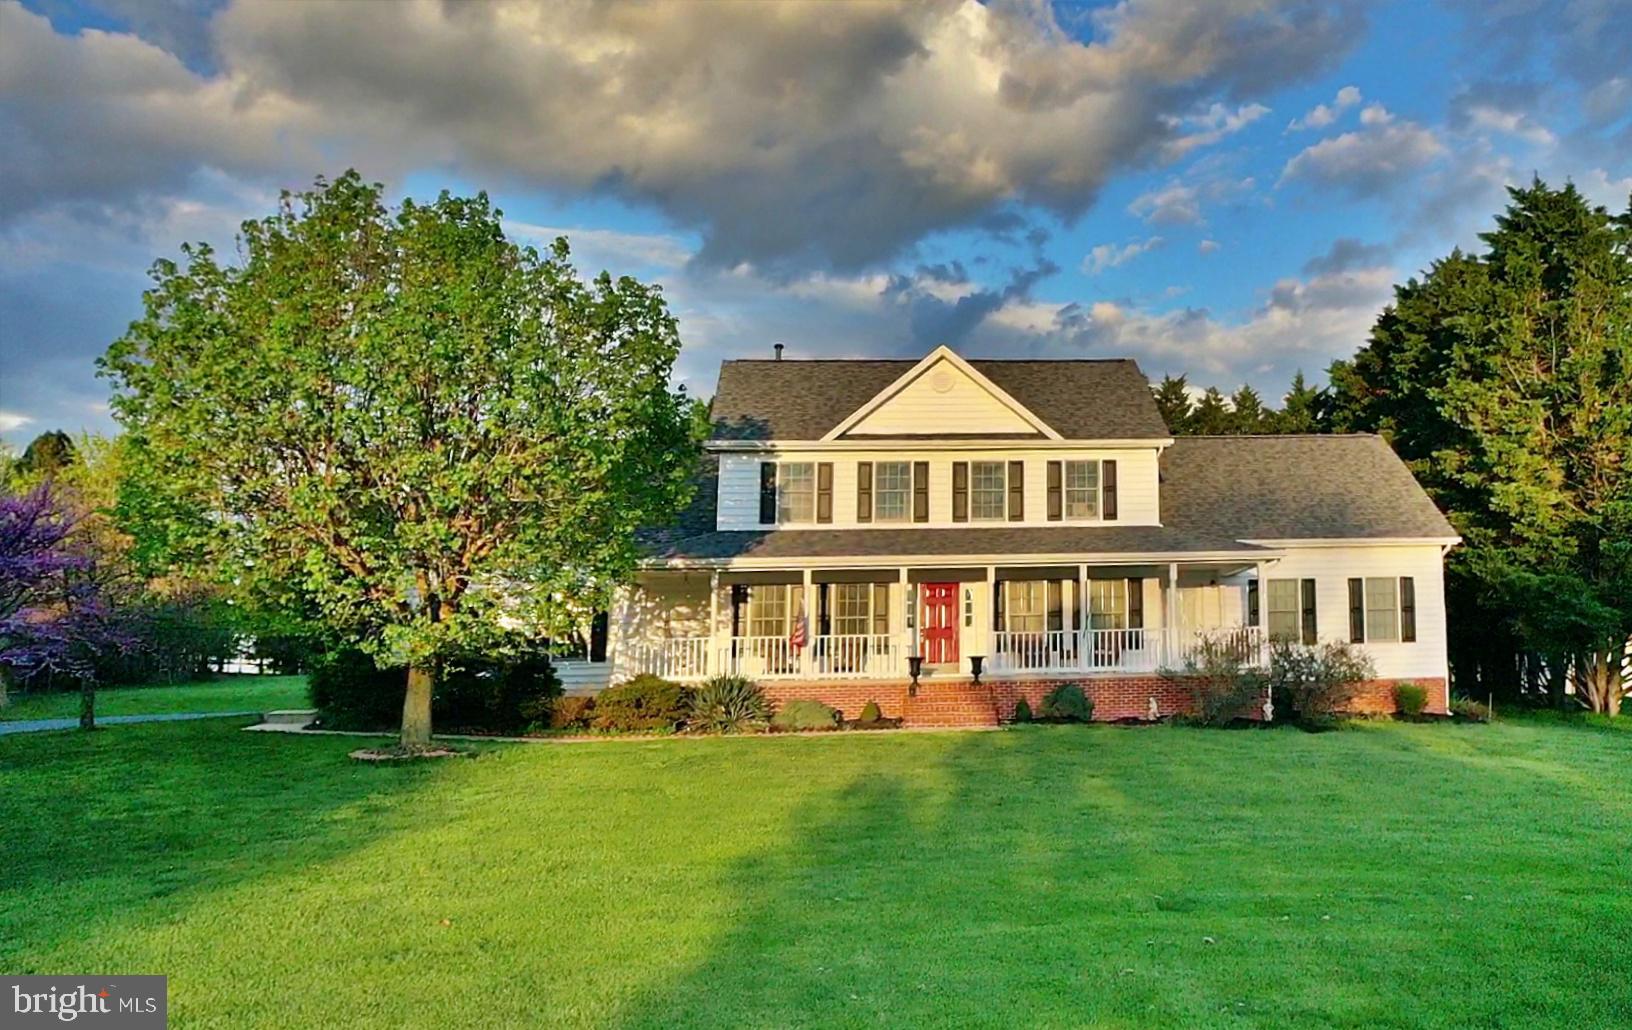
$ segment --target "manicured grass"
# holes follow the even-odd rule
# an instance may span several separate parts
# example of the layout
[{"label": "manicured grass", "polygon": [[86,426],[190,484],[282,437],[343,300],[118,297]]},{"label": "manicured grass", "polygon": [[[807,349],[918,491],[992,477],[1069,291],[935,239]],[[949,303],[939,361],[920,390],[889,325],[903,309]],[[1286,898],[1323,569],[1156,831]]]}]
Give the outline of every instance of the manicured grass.
[{"label": "manicured grass", "polygon": [[[259,711],[308,707],[305,676],[242,676],[225,677],[196,683],[111,688],[97,691],[96,712],[98,716],[201,712]],[[80,695],[76,692],[57,693],[12,696],[10,704],[0,710],[0,721],[78,718]]]},{"label": "manicured grass", "polygon": [[800,738],[627,740],[585,745],[490,745],[479,758],[383,769],[345,761],[357,740],[237,733],[237,719],[0,738],[0,820],[7,838],[0,887],[0,968],[12,972],[167,972],[175,1026],[753,1025],[1440,1026],[1632,1026],[1626,941],[1632,940],[1632,737],[1586,724],[1511,720],[1487,726],[1377,724],[1333,733],[1048,727],[970,734],[853,734]]}]

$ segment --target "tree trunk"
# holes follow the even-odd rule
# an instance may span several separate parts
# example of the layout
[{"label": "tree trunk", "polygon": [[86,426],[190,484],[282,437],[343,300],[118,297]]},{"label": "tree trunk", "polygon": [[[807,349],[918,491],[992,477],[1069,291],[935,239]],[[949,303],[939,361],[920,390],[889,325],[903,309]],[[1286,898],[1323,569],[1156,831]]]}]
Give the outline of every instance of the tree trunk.
[{"label": "tree trunk", "polygon": [[428,746],[431,740],[431,703],[435,679],[433,670],[426,666],[410,666],[407,675],[407,682],[401,728],[401,744],[408,748]]},{"label": "tree trunk", "polygon": [[88,677],[81,681],[80,690],[79,721],[79,728],[83,730],[91,730],[95,729],[94,705],[95,701],[95,682]]}]

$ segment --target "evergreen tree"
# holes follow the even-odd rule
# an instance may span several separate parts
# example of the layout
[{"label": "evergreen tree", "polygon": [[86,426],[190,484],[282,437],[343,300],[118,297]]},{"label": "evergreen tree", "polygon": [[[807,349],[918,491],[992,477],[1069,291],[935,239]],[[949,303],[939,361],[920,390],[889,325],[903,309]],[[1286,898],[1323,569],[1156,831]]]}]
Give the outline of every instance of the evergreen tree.
[{"label": "evergreen tree", "polygon": [[1244,384],[1231,396],[1230,432],[1244,435],[1259,434],[1269,431],[1268,426],[1272,413],[1265,408],[1257,391],[1249,385]]},{"label": "evergreen tree", "polygon": [[1170,432],[1175,435],[1184,435],[1192,432],[1191,425],[1193,403],[1189,394],[1187,381],[1184,375],[1176,377],[1168,374],[1154,390],[1157,407]]},{"label": "evergreen tree", "polygon": [[75,447],[69,435],[60,429],[42,433],[29,443],[18,463],[17,471],[23,476],[32,478],[35,482],[42,477],[50,476],[73,463],[75,456]]},{"label": "evergreen tree", "polygon": [[1303,373],[1300,369],[1295,375],[1290,387],[1283,400],[1282,408],[1272,418],[1275,432],[1293,434],[1319,432],[1326,417],[1327,391],[1310,387],[1306,383]]},{"label": "evergreen tree", "polygon": [[1233,415],[1220,391],[1215,387],[1208,387],[1201,400],[1195,407],[1190,420],[1190,432],[1199,435],[1221,435],[1230,434],[1233,430]]}]

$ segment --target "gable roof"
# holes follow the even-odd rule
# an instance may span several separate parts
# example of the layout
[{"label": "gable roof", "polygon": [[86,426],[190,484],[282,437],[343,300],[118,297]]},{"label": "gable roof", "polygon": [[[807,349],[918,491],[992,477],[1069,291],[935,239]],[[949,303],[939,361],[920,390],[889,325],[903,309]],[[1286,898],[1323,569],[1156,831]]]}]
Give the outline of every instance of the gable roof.
[{"label": "gable roof", "polygon": [[1256,549],[1245,541],[1430,539],[1447,540],[1458,535],[1388,444],[1377,435],[1346,435],[1179,437],[1160,457],[1162,526],[990,526],[804,529],[716,531],[717,455],[706,456],[693,503],[674,525],[642,534],[646,554],[656,559],[699,560],[739,558],[786,559],[916,555],[1070,555],[1244,551]]},{"label": "gable roof", "polygon": [[[723,362],[711,409],[715,439],[748,441],[819,440],[922,362],[907,360],[736,360]],[[1147,380],[1132,360],[974,360],[966,363],[1066,439],[1167,439],[1170,435],[1157,410]]]},{"label": "gable roof", "polygon": [[[985,406],[987,419],[997,416],[996,424],[988,423],[984,428],[1003,436],[1044,437],[1059,440],[1061,435],[1002,388],[946,346],[942,344],[833,428],[823,438],[882,436],[899,438],[902,434],[875,428],[881,419],[886,426],[890,423],[891,409],[897,403],[911,404],[910,395],[919,394],[919,409],[927,398],[931,410],[938,413],[947,411],[949,406],[962,409],[964,428],[972,428],[971,417],[973,409]],[[932,391],[929,398],[922,396],[925,389]],[[916,410],[909,418],[917,419]],[[935,434],[913,433],[917,436]]]}]

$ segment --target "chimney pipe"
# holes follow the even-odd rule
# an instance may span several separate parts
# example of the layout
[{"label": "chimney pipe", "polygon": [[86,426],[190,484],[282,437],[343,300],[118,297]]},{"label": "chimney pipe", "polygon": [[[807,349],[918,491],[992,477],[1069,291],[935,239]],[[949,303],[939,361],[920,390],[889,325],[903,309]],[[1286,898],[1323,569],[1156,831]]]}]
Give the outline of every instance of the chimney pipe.
[{"label": "chimney pipe", "polygon": [[785,344],[781,343],[775,343],[774,348],[775,356],[774,360],[778,361],[782,360],[782,356]]}]

